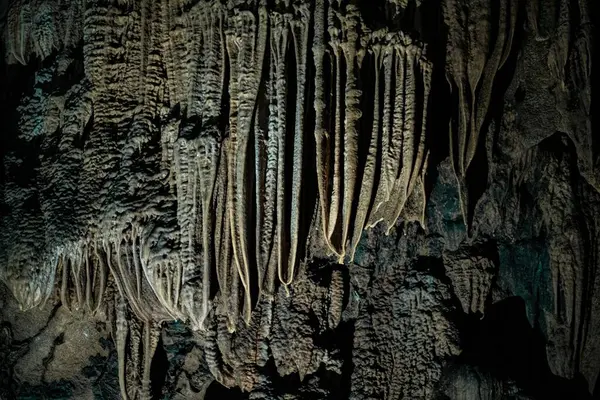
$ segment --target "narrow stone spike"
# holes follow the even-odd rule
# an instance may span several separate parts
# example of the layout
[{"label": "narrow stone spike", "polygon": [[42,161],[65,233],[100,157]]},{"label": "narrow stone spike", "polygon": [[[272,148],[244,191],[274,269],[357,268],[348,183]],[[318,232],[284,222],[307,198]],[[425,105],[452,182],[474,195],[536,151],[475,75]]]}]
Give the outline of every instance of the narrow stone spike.
[{"label": "narrow stone spike", "polygon": [[527,24],[529,29],[534,36],[536,40],[541,41],[547,39],[547,38],[541,35],[539,27],[539,18],[540,0],[531,0],[527,2],[526,1],[525,5],[527,17]]},{"label": "narrow stone spike", "polygon": [[[270,274],[270,269],[271,259],[274,259],[273,253],[275,237],[277,208],[278,174],[278,148],[279,144],[278,135],[279,124],[278,101],[276,86],[276,73],[277,67],[274,53],[273,44],[271,44],[271,60],[269,73],[268,90],[269,103],[268,134],[266,146],[266,164],[263,205],[262,233],[259,237],[260,248],[259,255],[259,274],[263,274],[259,278],[265,280],[262,284],[263,291],[269,296],[273,296],[274,292],[274,274]],[[274,34],[271,34],[271,43],[273,43]]]},{"label": "narrow stone spike", "polygon": [[94,283],[94,287],[99,287],[95,294],[95,305],[91,312],[96,313],[103,303],[104,292],[105,294],[108,274],[108,268],[104,259],[99,253],[98,249],[98,245],[96,242],[94,245],[94,250],[96,257],[98,261],[98,265],[96,269],[96,273],[99,279],[97,286],[95,281]]},{"label": "narrow stone spike", "polygon": [[[490,31],[492,24],[492,19],[488,7],[477,7],[473,12],[469,22],[472,24],[472,28],[466,30],[460,35],[466,35],[467,39],[467,49],[466,60],[453,59],[453,63],[466,63],[465,68],[454,78],[464,82],[470,90],[470,95],[471,103],[467,103],[470,107],[470,112],[472,117],[477,105],[477,89],[484,73],[486,63],[487,53],[491,41]],[[465,157],[464,148],[461,153],[461,157]],[[465,137],[466,144],[469,137]],[[465,170],[469,165],[464,165]]]},{"label": "narrow stone spike", "polygon": [[127,393],[126,370],[126,350],[127,338],[129,330],[126,305],[125,298],[119,294],[115,294],[118,298],[116,301],[116,327],[115,342],[118,358],[118,373],[119,385],[122,399],[127,400],[129,397]]},{"label": "narrow stone spike", "polygon": [[245,321],[249,323],[251,316],[250,259],[247,230],[248,210],[248,186],[247,157],[250,151],[249,142],[251,131],[253,115],[262,74],[262,67],[267,37],[267,13],[265,7],[259,7],[258,23],[252,12],[240,12],[238,21],[242,43],[240,49],[239,60],[241,64],[240,71],[240,76],[238,120],[239,128],[236,146],[235,175],[236,182],[235,187],[237,200],[235,204],[235,222],[237,249],[234,245],[234,253],[236,257],[242,284],[245,292],[243,313]]},{"label": "narrow stone spike", "polygon": [[314,27],[312,51],[315,68],[314,83],[315,81],[314,96],[315,122],[315,129],[314,133],[315,139],[317,181],[319,197],[319,202],[322,236],[327,246],[334,252],[333,246],[330,243],[328,234],[329,230],[329,211],[330,207],[329,200],[328,184],[329,180],[329,136],[324,127],[324,119],[326,103],[325,98],[324,67],[326,22],[324,0],[316,0],[314,11]]},{"label": "narrow stone spike", "polygon": [[84,301],[83,297],[84,295],[83,290],[82,275],[83,257],[82,259],[81,249],[78,248],[71,262],[72,269],[73,275],[73,279],[78,308],[84,306]]},{"label": "narrow stone spike", "polygon": [[[117,263],[117,268],[115,277],[115,281],[120,281],[120,285],[118,285],[123,294],[122,294],[129,302],[129,304],[134,313],[139,317],[145,317],[147,313],[140,303],[140,298],[136,295],[136,291],[131,282],[130,276],[124,264],[129,263],[128,258],[128,248],[122,249],[122,240],[117,239],[117,244],[115,247],[115,252]],[[127,244],[126,239],[124,244]],[[123,258],[125,258],[125,263],[124,262]]]},{"label": "narrow stone spike", "polygon": [[[227,202],[228,206],[226,211],[228,215],[226,220],[228,224],[229,238],[231,244],[232,256],[225,258],[228,262],[224,265],[231,287],[228,291],[230,305],[227,310],[229,326],[229,329],[233,332],[236,328],[239,315],[239,291],[238,287],[239,283],[239,266],[237,266],[235,235],[233,197],[234,199],[233,184],[233,168],[229,162],[227,181]],[[227,145],[227,152],[232,158],[233,154],[231,150],[232,143],[228,140]],[[225,248],[225,252],[228,252],[229,246]]]},{"label": "narrow stone spike", "polygon": [[90,264],[88,248],[86,247],[84,259],[85,271],[85,304],[90,312],[93,308],[92,301],[93,303],[92,287],[93,281],[92,276],[93,278],[93,272],[91,269],[93,268]]},{"label": "narrow stone spike", "polygon": [[416,58],[417,48],[414,46],[409,46],[405,52],[406,63],[405,64],[406,72],[405,70],[404,113],[404,120],[401,169],[396,177],[402,180],[406,191],[408,192],[410,177],[414,172],[413,170],[417,151],[416,145],[417,139],[416,123],[417,105],[417,81],[416,70],[418,67]]},{"label": "narrow stone spike", "polygon": [[[181,255],[180,258],[182,264],[181,279],[181,285],[187,285],[199,277],[199,273],[197,263],[196,232],[198,221],[201,211],[200,201],[198,201],[199,183],[200,178],[196,162],[197,152],[193,141],[181,136],[175,143],[174,160],[176,175],[177,201],[177,219],[180,226]],[[191,129],[191,126],[187,126],[183,129]],[[180,292],[179,283],[176,292]]]},{"label": "narrow stone spike", "polygon": [[143,361],[141,383],[140,391],[141,393],[140,399],[151,399],[151,394],[150,369],[152,358],[153,352],[151,348],[151,322],[147,321],[143,321],[143,349],[142,353]]},{"label": "narrow stone spike", "polygon": [[203,143],[204,150],[201,153],[201,164],[200,168],[202,199],[202,222],[203,260],[203,285],[202,314],[200,318],[200,324],[204,321],[209,311],[209,305],[211,288],[212,252],[213,254],[211,237],[212,231],[213,209],[212,199],[216,182],[218,163],[218,155],[219,151],[218,146],[211,138]]},{"label": "narrow stone spike", "polygon": [[422,199],[420,218],[420,222],[423,228],[427,227],[425,226],[426,205],[426,198],[425,179],[430,153],[431,152],[427,151],[424,157],[423,166],[421,175],[417,179],[417,185],[420,186],[419,191],[422,195]]},{"label": "narrow stone spike", "polygon": [[387,203],[392,189],[391,170],[391,165],[392,161],[390,151],[392,131],[392,113],[393,109],[392,92],[392,81],[393,47],[387,42],[382,48],[381,62],[383,69],[384,88],[383,99],[383,108],[381,142],[381,170],[379,182],[372,210],[366,228],[372,228],[383,220]]},{"label": "narrow stone spike", "polygon": [[69,294],[68,292],[69,288],[68,284],[69,278],[69,259],[62,255],[59,262],[62,268],[62,274],[60,294],[60,299],[63,306],[69,311],[71,311],[70,308]]},{"label": "narrow stone spike", "polygon": [[425,170],[424,166],[428,164],[424,163],[427,128],[427,123],[429,103],[429,98],[431,90],[431,86],[432,66],[428,61],[421,59],[419,64],[420,64],[421,71],[423,82],[423,91],[422,114],[421,129],[419,139],[419,144],[414,164],[412,169],[413,171],[409,185],[409,193],[413,190],[416,181],[421,174],[424,174]]},{"label": "narrow stone spike", "polygon": [[305,109],[305,99],[307,64],[308,46],[308,38],[310,17],[308,8],[302,5],[299,9],[299,21],[292,21],[292,32],[296,54],[297,76],[295,128],[293,159],[293,169],[291,203],[290,238],[290,249],[288,257],[288,265],[286,275],[280,273],[279,278],[284,285],[289,285],[293,281],[297,256],[299,238],[302,184],[303,174],[304,123]]},{"label": "narrow stone spike", "polygon": [[383,122],[382,157],[382,165],[383,173],[382,180],[385,197],[382,199],[382,203],[388,202],[393,185],[393,165],[394,163],[392,145],[393,129],[393,110],[395,106],[400,106],[394,104],[393,100],[392,83],[394,59],[393,47],[388,44],[385,48],[383,57],[384,79],[384,99]]},{"label": "narrow stone spike", "polygon": [[132,235],[131,239],[132,243],[132,249],[133,267],[135,275],[136,281],[136,293],[139,298],[143,297],[142,296],[142,276],[143,272],[141,268],[138,256],[137,246],[136,245],[138,234],[137,230],[134,225],[132,228]]},{"label": "narrow stone spike", "polygon": [[400,175],[397,178],[397,189],[396,193],[399,193],[399,198],[396,203],[392,202],[396,206],[393,210],[392,219],[388,223],[388,234],[396,224],[410,194],[409,189],[411,175],[413,172],[416,149],[415,148],[416,122],[415,120],[417,101],[416,97],[415,56],[416,47],[410,46],[403,56],[406,57],[405,69],[404,104],[404,127],[402,131],[403,140],[402,145],[402,154]]},{"label": "narrow stone spike", "polygon": [[[255,161],[254,166],[255,188],[255,208],[256,212],[255,245],[254,249],[256,258],[257,277],[259,296],[262,294],[265,274],[265,270],[264,255],[262,249],[263,237],[268,235],[265,231],[265,199],[266,195],[265,191],[266,169],[267,171],[266,135],[262,128],[260,118],[261,115],[258,111],[255,115],[253,123],[254,127],[254,155]],[[263,98],[258,101],[262,102]]]},{"label": "narrow stone spike", "polygon": [[286,130],[286,116],[287,110],[286,97],[287,91],[285,70],[286,50],[288,46],[288,16],[279,14],[273,14],[272,19],[272,26],[271,45],[273,60],[275,67],[275,84],[277,111],[276,122],[277,120],[277,173],[276,218],[276,248],[277,270],[279,278],[283,281],[282,274],[282,270],[287,262],[286,255],[284,251],[286,240],[285,234],[286,230],[285,205],[286,199],[285,192],[286,180],[285,182]]},{"label": "narrow stone spike", "polygon": [[[265,93],[258,89],[255,98],[253,122],[254,128],[254,194],[254,201],[256,222],[254,248],[254,257],[257,276],[258,296],[261,296],[264,288],[266,271],[266,259],[271,248],[266,244],[272,240],[273,235],[274,201],[275,193],[271,192],[276,190],[273,186],[274,173],[273,168],[278,167],[269,160],[276,149],[272,149],[269,142],[273,140],[273,128],[271,109],[272,96],[274,92],[272,80],[267,77]],[[273,74],[273,66],[270,54],[267,54],[267,43],[269,39],[267,32],[270,24],[266,9],[262,9],[259,13],[259,18],[263,19],[262,27],[267,30],[264,33],[264,43],[259,43],[258,50],[255,55],[255,67],[259,66],[255,84],[262,86],[263,66],[268,65],[269,76]],[[263,123],[266,118],[268,122],[266,130]]]},{"label": "narrow stone spike", "polygon": [[560,1],[558,16],[557,26],[555,34],[556,39],[551,46],[548,56],[548,64],[555,79],[563,85],[565,84],[565,68],[568,61],[570,50],[570,41],[572,25],[572,16],[573,12],[570,1]]},{"label": "narrow stone spike", "polygon": [[343,263],[346,252],[347,240],[352,217],[358,166],[358,149],[359,131],[358,122],[361,117],[361,112],[359,106],[361,93],[358,87],[356,65],[359,25],[355,14],[359,11],[353,6],[348,8],[350,13],[345,22],[345,31],[346,40],[342,45],[346,68],[345,96],[344,131],[343,141],[344,147],[343,161],[344,168],[342,172],[344,181],[343,188],[342,224],[341,249],[338,262]]},{"label": "narrow stone spike", "polygon": [[125,294],[122,285],[121,281],[122,280],[118,279],[119,274],[113,265],[112,260],[112,252],[111,245],[110,241],[106,240],[102,242],[105,253],[107,257],[107,265],[110,272],[113,277],[119,293],[123,297]]},{"label": "narrow stone spike", "polygon": [[216,216],[215,223],[215,241],[216,245],[215,249],[216,269],[217,278],[222,299],[226,306],[228,299],[228,290],[229,290],[227,270],[230,264],[230,231],[227,188],[228,183],[227,178],[228,162],[227,158],[226,145],[221,146],[221,154],[218,171],[215,202],[216,209],[215,212]]},{"label": "narrow stone spike", "polygon": [[403,170],[402,164],[403,160],[402,150],[403,142],[407,139],[403,137],[406,124],[405,83],[406,69],[405,50],[402,46],[396,55],[395,50],[392,66],[392,72],[396,77],[395,86],[392,86],[391,94],[393,106],[391,112],[391,128],[389,165],[387,171],[388,192],[384,203],[379,210],[379,219],[385,222],[387,227],[386,234],[389,234],[394,225],[394,216],[397,203],[404,205],[406,198],[406,191],[401,180],[398,176]]},{"label": "narrow stone spike", "polygon": [[[241,60],[243,56],[241,49],[243,45],[235,32],[228,32],[227,41],[227,49],[230,61],[230,104],[229,125],[230,133],[228,145],[229,162],[228,177],[229,219],[233,253],[233,267],[237,270],[240,277],[244,276],[244,267],[242,257],[240,231],[237,226],[238,212],[239,211],[237,203],[243,201],[239,196],[239,191],[236,186],[239,184],[238,177],[239,174],[237,157],[239,156],[238,147],[240,139],[239,126],[240,98],[240,75],[242,72],[240,69]],[[237,316],[230,315],[230,318],[234,318],[237,322]]]},{"label": "narrow stone spike", "polygon": [[[270,256],[267,260],[266,271],[266,285],[265,283],[266,290],[269,300],[273,300],[276,296],[275,283],[277,276],[279,255],[275,252],[271,252]],[[276,236],[273,241],[273,248],[278,249],[279,247],[279,240]]]},{"label": "narrow stone spike", "polygon": [[[260,88],[263,83],[262,76],[263,78],[263,67],[266,59],[268,59],[266,54],[269,37],[269,21],[267,9],[264,5],[261,5],[258,12],[259,16],[259,26],[257,40],[258,41],[253,60],[253,64],[256,68],[254,85],[254,95],[252,100],[254,113],[256,113],[258,106],[258,95]],[[247,311],[246,322],[249,323],[251,315],[250,310]],[[250,305],[250,299],[248,299],[247,304]],[[255,259],[259,256],[256,253]]]},{"label": "narrow stone spike", "polygon": [[165,302],[168,308],[173,294],[173,282],[170,269],[170,262],[166,261],[161,264],[163,271],[160,277],[164,277],[164,286],[161,286],[164,290],[166,285],[166,289],[162,298],[164,304]]},{"label": "narrow stone spike", "polygon": [[231,283],[230,295],[229,299],[228,322],[228,329],[230,333],[233,333],[237,328],[240,312],[240,284],[241,280],[239,275],[238,270],[234,264],[233,260],[230,266],[230,270],[229,279]]},{"label": "narrow stone spike", "polygon": [[341,76],[342,72],[341,59],[341,55],[339,49],[339,39],[333,35],[331,46],[333,50],[335,75],[335,103],[333,145],[334,149],[333,154],[333,182],[330,203],[327,237],[332,246],[335,255],[341,258],[341,244],[337,243],[333,243],[332,238],[337,228],[340,210],[340,204],[342,195],[342,163],[343,149],[342,124],[341,115],[343,107],[341,94],[342,90]]},{"label": "narrow stone spike", "polygon": [[493,84],[503,56],[506,38],[507,0],[501,0],[499,13],[500,19],[498,26],[498,32],[493,51],[486,65],[478,95],[477,107],[474,111],[475,116],[469,140],[466,154],[465,169],[469,166],[474,156],[485,117],[487,113],[491,99]]},{"label": "narrow stone spike", "polygon": [[23,65],[27,65],[27,43],[29,40],[29,36],[31,21],[31,6],[28,4],[19,4],[19,6],[13,6],[8,9],[7,22],[8,32],[12,35],[8,42],[10,49],[12,55],[16,61]]},{"label": "narrow stone spike", "polygon": [[375,183],[375,179],[380,135],[380,80],[381,58],[381,45],[375,45],[372,50],[374,62],[374,74],[375,78],[374,91],[373,123],[370,142],[362,179],[359,200],[350,250],[350,262],[354,261],[355,252],[363,232],[369,213],[373,196],[373,191]]},{"label": "narrow stone spike", "polygon": [[[397,191],[398,182],[399,176],[405,167],[403,150],[404,142],[408,141],[407,134],[409,121],[407,120],[409,115],[408,107],[409,101],[407,98],[407,69],[408,69],[405,45],[398,44],[393,47],[392,53],[393,55],[391,67],[392,73],[395,77],[395,85],[391,89],[391,101],[393,105],[391,112],[391,129],[389,143],[389,156],[387,160],[386,172],[389,192],[386,198],[386,202],[395,202],[397,194],[401,196],[406,194]],[[386,215],[388,227],[392,224],[391,216]]]}]

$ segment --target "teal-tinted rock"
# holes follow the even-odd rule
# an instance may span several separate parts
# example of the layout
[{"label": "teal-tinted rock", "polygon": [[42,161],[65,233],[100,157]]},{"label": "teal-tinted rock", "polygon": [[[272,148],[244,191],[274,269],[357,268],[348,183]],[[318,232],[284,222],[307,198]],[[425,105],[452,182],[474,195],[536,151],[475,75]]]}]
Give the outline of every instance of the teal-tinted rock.
[{"label": "teal-tinted rock", "polygon": [[528,320],[532,326],[538,325],[545,336],[546,330],[545,312],[552,312],[552,283],[549,256],[546,248],[541,241],[527,241],[508,245],[499,244],[499,251],[500,264],[499,273],[499,285],[525,301]]}]

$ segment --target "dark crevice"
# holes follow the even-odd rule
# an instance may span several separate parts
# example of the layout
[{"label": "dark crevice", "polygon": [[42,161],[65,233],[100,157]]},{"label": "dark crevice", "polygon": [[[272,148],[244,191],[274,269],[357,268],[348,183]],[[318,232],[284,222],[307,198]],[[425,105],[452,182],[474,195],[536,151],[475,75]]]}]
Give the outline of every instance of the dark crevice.
[{"label": "dark crevice", "polygon": [[158,343],[155,353],[152,358],[150,373],[152,398],[155,399],[161,399],[162,389],[165,383],[169,364],[166,352],[163,346],[162,337]]},{"label": "dark crevice", "polygon": [[249,397],[240,391],[242,390],[236,388],[228,388],[222,385],[215,380],[208,387],[205,393],[204,400],[223,400],[227,399],[234,400],[241,400],[246,399]]},{"label": "dark crevice", "polygon": [[463,352],[456,362],[480,367],[484,371],[490,372],[496,377],[502,379],[512,379],[529,394],[541,399],[564,399],[569,398],[586,399],[590,398],[587,388],[579,378],[569,380],[553,375],[550,370],[546,355],[546,342],[541,333],[538,326],[531,327],[526,316],[524,301],[518,297],[512,297],[488,306],[485,316],[482,320],[473,319],[464,331],[468,333],[463,340]]}]

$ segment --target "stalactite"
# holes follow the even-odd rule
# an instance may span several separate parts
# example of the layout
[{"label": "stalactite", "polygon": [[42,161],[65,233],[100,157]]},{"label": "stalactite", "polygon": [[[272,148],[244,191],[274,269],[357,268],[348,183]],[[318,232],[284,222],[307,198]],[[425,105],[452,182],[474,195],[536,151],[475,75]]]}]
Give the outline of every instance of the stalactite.
[{"label": "stalactite", "polygon": [[[236,330],[239,314],[239,307],[240,303],[239,298],[240,293],[239,284],[241,280],[239,272],[239,266],[235,257],[235,249],[233,205],[234,201],[233,198],[235,195],[233,189],[233,170],[231,166],[231,162],[228,157],[227,190],[227,218],[229,237],[227,248],[224,249],[224,252],[227,256],[226,272],[228,279],[231,283],[231,287],[228,291],[229,297],[229,305],[228,310],[230,329],[232,331]],[[231,152],[230,142],[227,142],[227,152],[231,158],[233,156]],[[228,252],[231,248],[231,253]]]},{"label": "stalactite", "polygon": [[343,108],[341,92],[342,92],[342,64],[340,46],[341,34],[339,29],[333,26],[329,28],[330,41],[329,45],[331,49],[332,55],[331,67],[332,67],[332,76],[335,76],[334,92],[335,94],[335,102],[331,126],[332,130],[333,154],[331,158],[333,159],[333,170],[328,221],[328,230],[326,233],[328,241],[335,256],[342,258],[340,238],[334,238],[334,232],[338,229],[342,184],[342,167],[341,163],[343,155],[343,151],[342,121],[341,117]]},{"label": "stalactite", "polygon": [[277,151],[276,198],[275,216],[276,224],[275,226],[277,271],[280,280],[283,280],[282,276],[283,264],[287,262],[285,251],[285,234],[286,230],[285,223],[285,187],[286,189],[285,172],[286,140],[287,101],[286,70],[286,51],[288,47],[289,35],[289,15],[285,14],[271,13],[271,54],[274,70],[275,102],[276,106],[274,111],[276,112],[274,117],[276,128]]},{"label": "stalactite", "polygon": [[68,310],[70,309],[70,300],[68,292],[69,272],[68,260],[64,256],[60,256],[59,261],[59,265],[58,269],[61,273],[62,276],[61,281],[61,286],[59,291],[60,295],[60,299],[63,306]]},{"label": "stalactite", "polygon": [[322,237],[329,248],[332,248],[328,235],[329,229],[329,198],[328,193],[329,171],[329,147],[328,134],[326,131],[324,113],[326,106],[326,94],[324,78],[325,66],[325,53],[327,25],[325,6],[325,0],[316,0],[315,4],[314,19],[314,28],[312,52],[315,69],[315,75],[314,79],[315,85],[314,101],[315,119],[315,129],[314,134],[315,138],[316,162],[317,180]]},{"label": "stalactite", "polygon": [[[267,296],[273,297],[275,289],[275,278],[279,254],[278,249],[278,202],[280,186],[279,177],[279,151],[281,130],[280,113],[282,97],[281,91],[285,88],[278,83],[283,73],[282,49],[287,41],[287,31],[282,29],[281,14],[271,13],[270,18],[269,74],[267,83],[268,109],[268,115],[267,136],[265,140],[264,183],[263,196],[258,196],[257,201],[262,201],[260,216],[259,222],[261,233],[258,239],[259,290]],[[257,184],[257,196],[261,193]]]},{"label": "stalactite", "polygon": [[118,358],[118,376],[122,399],[128,399],[127,391],[126,372],[126,354],[127,338],[129,330],[127,311],[125,300],[122,295],[118,294],[118,298],[116,301],[116,322],[115,339],[114,337]]},{"label": "stalactite", "polygon": [[309,10],[306,5],[302,5],[296,10],[299,15],[291,22],[297,72],[296,81],[296,101],[293,158],[292,164],[293,168],[291,202],[290,240],[290,248],[288,258],[288,266],[285,275],[279,272],[279,279],[285,285],[289,285],[293,281],[297,259],[300,232],[301,198],[303,175],[304,129],[307,66],[309,27],[310,17]]},{"label": "stalactite", "polygon": [[15,60],[20,63],[26,65],[26,53],[31,16],[31,11],[29,5],[24,4],[19,6],[9,9],[7,27],[10,33],[12,32],[13,37],[10,41],[11,46],[10,53]]},{"label": "stalactite", "polygon": [[[247,171],[248,156],[253,149],[250,145],[252,126],[259,87],[262,77],[262,68],[267,38],[267,12],[265,8],[259,7],[256,17],[251,11],[239,11],[234,18],[234,31],[229,34],[228,41],[228,49],[232,67],[231,80],[231,87],[237,86],[236,92],[231,94],[232,102],[230,118],[236,118],[236,129],[230,129],[231,141],[231,148],[234,153],[231,162],[234,194],[233,198],[232,221],[233,245],[234,255],[244,290],[244,318],[248,323],[251,316],[251,298],[250,275],[254,270],[254,263],[251,259],[250,247],[248,242],[247,227],[249,215],[248,205],[253,203],[249,201],[248,190],[253,179]],[[238,103],[234,108],[233,102]]]},{"label": "stalactite", "polygon": [[[392,120],[393,102],[391,101],[392,93],[392,72],[393,50],[388,42],[382,45],[382,53],[383,79],[384,83],[383,106],[382,136],[381,141],[381,175],[379,181],[379,187],[377,190],[372,211],[367,227],[372,227],[383,220],[382,213],[384,208],[384,204],[389,200],[392,182],[390,175],[391,165],[393,162],[390,151],[390,141],[392,133]],[[386,42],[390,39],[385,36]]]},{"label": "stalactite", "polygon": [[[447,75],[452,91],[458,92],[458,115],[454,116],[456,129],[451,129],[450,148],[458,185],[462,212],[465,225],[469,226],[469,196],[467,178],[467,171],[475,155],[491,99],[493,86],[497,73],[507,61],[511,51],[518,9],[517,0],[501,0],[498,9],[498,22],[492,28],[492,2],[477,2],[476,13],[466,13],[464,6],[471,4],[469,0],[446,0],[444,4],[444,16],[446,24],[449,28]],[[497,31],[493,38],[492,31]]]},{"label": "stalactite", "polygon": [[229,162],[227,158],[227,147],[223,146],[221,154],[221,161],[219,167],[219,171],[217,188],[217,192],[215,197],[217,206],[216,211],[215,237],[216,249],[215,257],[217,268],[217,275],[221,297],[221,302],[228,316],[228,326],[231,331],[235,330],[237,324],[238,312],[238,286],[239,276],[235,267],[232,255],[232,239],[229,206],[232,193],[230,189],[229,168]]},{"label": "stalactite", "polygon": [[377,157],[379,157],[380,129],[380,123],[379,116],[381,113],[380,99],[381,95],[380,93],[382,61],[381,55],[382,47],[380,43],[375,43],[369,51],[373,60],[374,90],[373,99],[374,103],[373,110],[373,120],[371,134],[368,151],[363,172],[354,228],[350,246],[351,250],[350,256],[350,260],[354,259],[356,249],[365,227],[371,206],[375,184],[377,161]]},{"label": "stalactite", "polygon": [[[239,77],[240,71],[238,57],[240,57],[240,48],[241,44],[234,32],[230,31],[226,33],[226,45],[230,68],[229,90],[230,94],[229,131],[229,137],[227,142],[228,150],[228,186],[227,190],[228,194],[228,201],[227,212],[229,216],[230,233],[232,238],[233,262],[239,273],[242,280],[245,279],[242,270],[244,266],[240,265],[239,246],[239,233],[235,224],[237,222],[236,217],[237,205],[237,190],[234,194],[235,186],[235,182],[238,172],[236,169],[237,163],[237,144],[239,133],[238,117],[239,109]],[[246,294],[249,294],[249,288],[246,288]]]},{"label": "stalactite", "polygon": [[[343,24],[343,30],[344,40],[341,46],[346,67],[345,77],[346,77],[344,93],[345,94],[344,103],[345,107],[344,114],[343,141],[343,186],[342,227],[339,256],[339,262],[343,263],[346,252],[346,243],[352,217],[358,166],[358,121],[361,116],[359,109],[359,100],[361,93],[357,86],[358,54],[357,50],[358,44],[358,9],[349,6]],[[341,131],[337,133],[342,137]]]},{"label": "stalactite", "polygon": [[211,290],[210,284],[211,280],[211,272],[213,265],[212,255],[213,251],[213,243],[211,239],[213,215],[213,194],[215,186],[218,166],[218,157],[219,151],[218,144],[211,138],[204,143],[204,149],[201,150],[201,172],[202,216],[202,225],[203,263],[203,273],[202,277],[203,283],[203,290],[202,311],[201,322],[205,319],[209,311],[209,301]]},{"label": "stalactite", "polygon": [[88,305],[89,309],[94,313],[98,311],[103,303],[108,281],[108,267],[106,264],[105,256],[102,252],[102,249],[99,249],[100,245],[98,243],[94,243],[94,254],[96,262],[92,264],[91,268],[93,269],[92,275],[95,277],[91,285],[91,289],[90,293],[93,297]]}]

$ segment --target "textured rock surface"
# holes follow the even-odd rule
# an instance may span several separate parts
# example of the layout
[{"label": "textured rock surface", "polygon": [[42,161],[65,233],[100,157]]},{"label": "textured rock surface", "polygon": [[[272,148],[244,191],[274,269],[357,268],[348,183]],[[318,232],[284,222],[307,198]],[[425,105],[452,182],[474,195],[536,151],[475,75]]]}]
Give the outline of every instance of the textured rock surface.
[{"label": "textured rock surface", "polygon": [[599,399],[600,389],[600,162],[593,92],[596,4],[591,0],[317,0],[221,1],[193,0],[0,0],[1,52],[0,209],[0,398],[207,399]]}]

